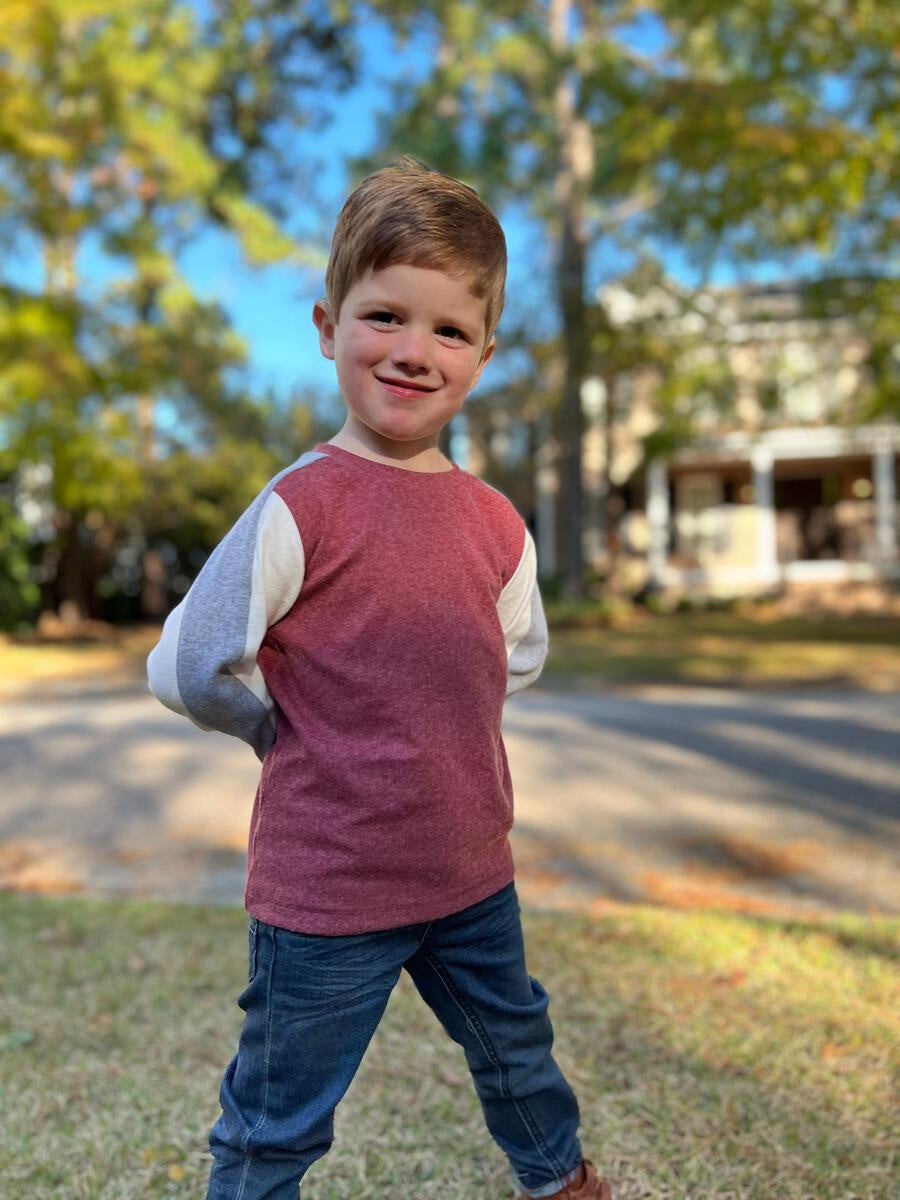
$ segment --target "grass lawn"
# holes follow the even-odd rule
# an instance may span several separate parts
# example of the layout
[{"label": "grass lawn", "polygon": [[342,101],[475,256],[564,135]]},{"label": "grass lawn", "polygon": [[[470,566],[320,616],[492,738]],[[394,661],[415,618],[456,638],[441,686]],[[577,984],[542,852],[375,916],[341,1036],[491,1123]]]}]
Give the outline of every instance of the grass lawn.
[{"label": "grass lawn", "polygon": [[[529,970],[547,986],[556,1033],[555,1055],[580,1096],[583,1148],[617,1183],[617,1200],[664,1197],[670,1200],[893,1200],[897,1193],[895,1116],[890,1087],[898,1066],[898,920],[847,916],[806,924],[710,913],[622,907],[596,918],[523,909]],[[3,1195],[30,1200],[109,1200],[203,1196],[207,1167],[206,1132],[218,1114],[217,1085],[235,1044],[242,1015],[234,1002],[246,979],[246,916],[241,910],[0,894],[0,925],[6,981],[0,1001],[0,1174]],[[335,1147],[310,1171],[303,1189],[306,1200],[369,1200],[402,1196],[417,1200],[506,1200],[511,1194],[505,1158],[487,1134],[461,1049],[448,1040],[404,974],[353,1086],[337,1111]]]},{"label": "grass lawn", "polygon": [[685,613],[661,616],[635,612],[614,620],[612,624],[583,628],[552,628],[547,674],[561,679],[572,675],[591,676],[611,682],[673,682],[691,684],[733,684],[739,686],[777,686],[796,683],[828,683],[888,691],[900,689],[900,620],[887,618],[784,618],[773,620],[727,612]]},{"label": "grass lawn", "polygon": [[[893,618],[820,618],[767,620],[760,616],[721,612],[654,615],[638,610],[617,617],[610,623],[592,623],[580,628],[553,624],[554,609],[550,606],[551,630],[550,654],[545,673],[548,682],[563,682],[576,676],[609,683],[643,683],[732,684],[738,686],[776,686],[794,683],[832,683],[881,690],[900,690],[900,620]],[[109,643],[20,643],[0,634],[0,696],[60,681],[91,678],[119,684],[145,678],[145,658],[160,636],[158,627],[146,626],[113,630]]]}]

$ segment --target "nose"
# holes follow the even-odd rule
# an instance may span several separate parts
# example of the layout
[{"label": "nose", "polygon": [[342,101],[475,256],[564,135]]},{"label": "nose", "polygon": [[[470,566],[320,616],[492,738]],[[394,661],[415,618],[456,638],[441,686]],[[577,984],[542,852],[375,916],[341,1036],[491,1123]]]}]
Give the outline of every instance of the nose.
[{"label": "nose", "polygon": [[393,347],[392,359],[396,365],[410,372],[422,372],[428,370],[428,364],[429,353],[427,336],[420,330],[408,326],[402,330]]}]

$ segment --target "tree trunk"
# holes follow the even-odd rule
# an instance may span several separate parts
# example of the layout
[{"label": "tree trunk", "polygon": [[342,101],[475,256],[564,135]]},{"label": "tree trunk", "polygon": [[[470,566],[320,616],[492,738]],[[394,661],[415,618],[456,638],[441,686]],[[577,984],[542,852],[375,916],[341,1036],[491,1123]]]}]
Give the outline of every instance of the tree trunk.
[{"label": "tree trunk", "polygon": [[567,599],[579,601],[584,597],[583,502],[582,454],[584,426],[581,392],[586,366],[583,289],[584,260],[583,248],[575,237],[567,219],[562,238],[560,278],[560,302],[564,317],[563,337],[565,360],[561,431],[562,487],[565,534],[563,545],[563,592]]},{"label": "tree trunk", "polygon": [[142,571],[140,601],[141,615],[152,620],[158,620],[166,616],[169,608],[168,595],[166,586],[167,572],[165,563],[159,550],[151,547],[144,551],[142,558]]},{"label": "tree trunk", "polygon": [[586,255],[585,200],[593,165],[592,141],[589,124],[577,115],[576,77],[563,61],[568,52],[572,0],[550,0],[550,42],[562,65],[554,99],[560,154],[555,190],[560,214],[560,232],[558,254],[558,296],[563,327],[564,371],[561,428],[562,487],[565,536],[563,546],[563,596],[578,602],[584,598],[582,442],[584,431],[581,392],[587,366],[586,309],[584,293]]},{"label": "tree trunk", "polygon": [[[165,616],[168,612],[167,575],[166,565],[158,549],[152,546],[145,548],[141,556],[140,616],[155,621]],[[157,457],[157,450],[155,434],[155,400],[152,394],[144,393],[136,396],[137,449],[138,461],[143,471],[149,473]],[[143,284],[143,294],[139,310],[140,319],[143,324],[150,323],[159,288],[152,282],[146,279]],[[148,197],[144,199],[144,217],[149,221],[154,201]]]},{"label": "tree trunk", "polygon": [[56,579],[56,606],[61,624],[73,629],[91,617],[91,603],[93,594],[91,553],[83,544],[80,533],[80,522],[69,513],[59,513],[61,531]]},{"label": "tree trunk", "polygon": [[620,547],[619,532],[619,523],[621,516],[619,497],[614,495],[612,473],[615,437],[617,374],[614,369],[609,368],[603,372],[604,391],[603,426],[603,464],[601,478],[601,497],[603,520],[603,534],[605,543],[607,567],[607,586],[615,587]]}]

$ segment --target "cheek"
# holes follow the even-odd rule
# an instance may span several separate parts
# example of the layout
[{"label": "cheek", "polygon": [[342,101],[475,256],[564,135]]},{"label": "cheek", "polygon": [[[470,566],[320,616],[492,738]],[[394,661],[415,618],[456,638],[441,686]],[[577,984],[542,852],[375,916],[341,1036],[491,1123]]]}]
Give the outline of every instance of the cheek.
[{"label": "cheek", "polygon": [[338,386],[345,396],[359,395],[363,384],[364,370],[354,358],[345,353],[337,359],[335,363]]},{"label": "cheek", "polygon": [[370,338],[362,336],[355,336],[347,339],[341,344],[337,358],[339,366],[346,370],[353,370],[363,366],[374,357],[375,349]]},{"label": "cheek", "polygon": [[477,366],[470,363],[460,369],[457,376],[457,385],[463,392],[468,393],[476,384],[478,380],[478,370]]},{"label": "cheek", "polygon": [[355,362],[362,363],[378,361],[383,358],[386,352],[383,340],[374,331],[360,331],[358,335],[354,338],[350,348],[350,357]]}]

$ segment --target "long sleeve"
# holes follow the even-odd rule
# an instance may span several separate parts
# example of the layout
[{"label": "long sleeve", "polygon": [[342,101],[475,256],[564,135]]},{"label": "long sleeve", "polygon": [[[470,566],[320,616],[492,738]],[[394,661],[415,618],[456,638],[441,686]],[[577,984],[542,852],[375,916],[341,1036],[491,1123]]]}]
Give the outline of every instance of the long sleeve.
[{"label": "long sleeve", "polygon": [[255,658],[268,627],[283,617],[295,603],[304,578],[304,550],[295,520],[281,496],[273,490],[280,474],[264,489],[212,553],[181,603],[167,617],[160,641],[148,657],[148,688],[164,705],[206,730],[219,730],[247,741],[261,761],[275,739],[275,706]]},{"label": "long sleeve", "polygon": [[524,549],[518,567],[502,591],[497,604],[498,613],[506,642],[508,665],[507,696],[526,687],[537,679],[543,667],[548,648],[548,630],[538,585],[536,551],[532,537],[526,529]]}]

